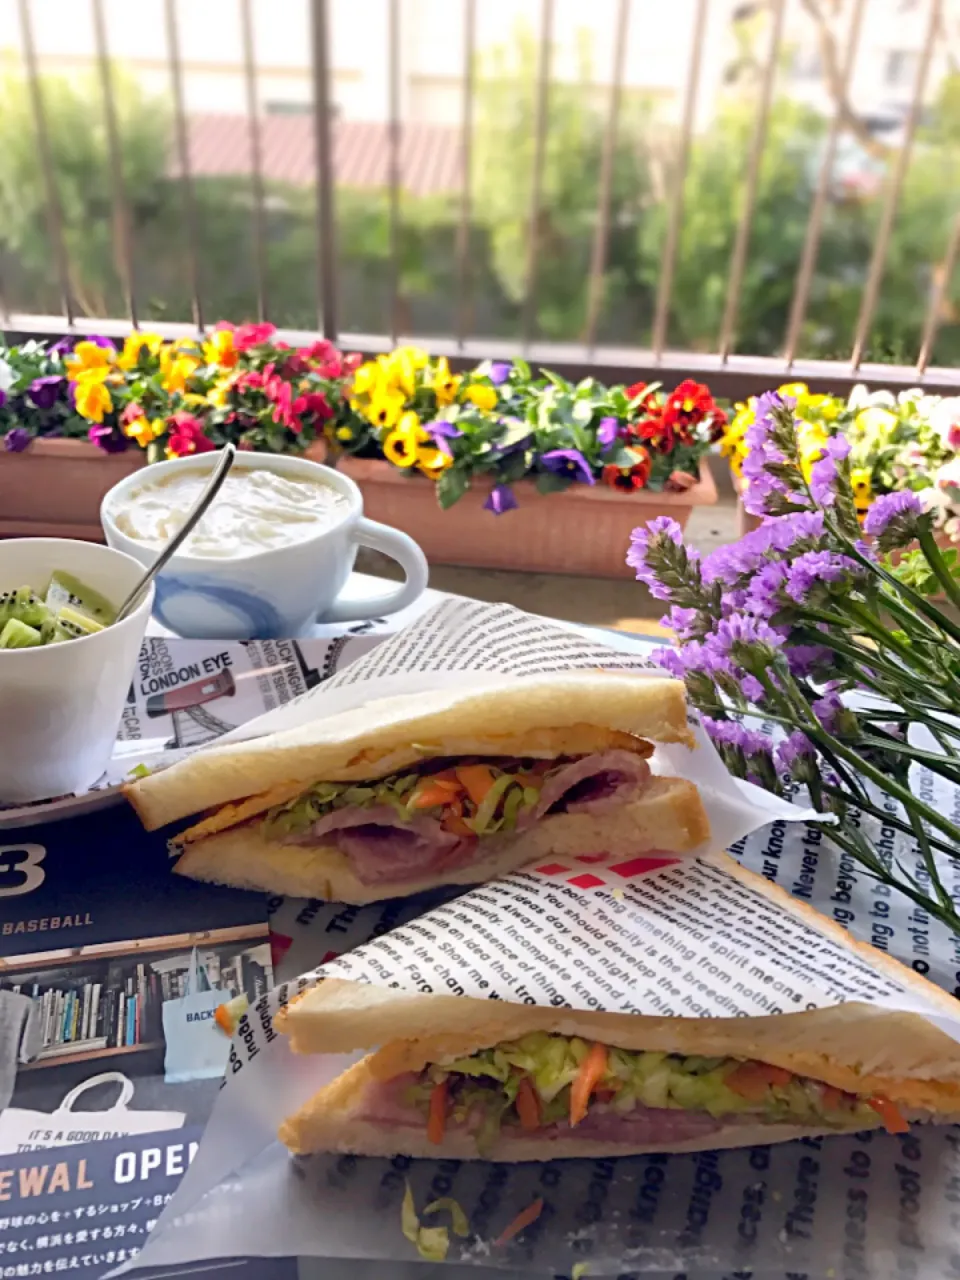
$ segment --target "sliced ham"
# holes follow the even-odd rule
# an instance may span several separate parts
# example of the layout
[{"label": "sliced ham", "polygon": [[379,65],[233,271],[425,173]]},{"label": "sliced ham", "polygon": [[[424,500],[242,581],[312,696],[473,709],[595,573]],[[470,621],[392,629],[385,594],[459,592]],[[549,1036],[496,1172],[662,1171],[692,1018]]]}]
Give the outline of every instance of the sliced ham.
[{"label": "sliced ham", "polygon": [[612,750],[578,758],[548,778],[541,791],[538,802],[526,820],[532,822],[555,810],[573,813],[599,813],[612,809],[636,797],[649,780],[650,770],[645,760],[628,751]]},{"label": "sliced ham", "polygon": [[[286,837],[286,842],[305,845],[332,844],[349,858],[362,884],[392,883],[399,884],[468,865],[475,858],[479,838],[460,836],[444,830],[438,817],[419,813],[403,819],[389,804],[368,807],[352,806],[334,809],[315,821],[307,831]],[[621,749],[578,758],[546,780],[536,805],[518,819],[517,830],[522,832],[549,812],[599,813],[626,803],[640,792],[651,774],[645,760]],[[491,848],[496,836],[485,839],[486,848]]]}]

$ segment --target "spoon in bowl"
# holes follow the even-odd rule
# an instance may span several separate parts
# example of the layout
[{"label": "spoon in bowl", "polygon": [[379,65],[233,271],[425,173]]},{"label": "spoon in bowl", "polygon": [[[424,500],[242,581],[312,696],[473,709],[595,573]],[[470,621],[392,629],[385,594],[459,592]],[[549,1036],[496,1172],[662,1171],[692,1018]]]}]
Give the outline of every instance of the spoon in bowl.
[{"label": "spoon in bowl", "polygon": [[214,500],[235,461],[236,449],[232,443],[227,443],[222,450],[219,462],[210,479],[181,527],[145,573],[119,608],[114,622],[123,621],[137,606],[144,592],[156,576],[188,537]]}]

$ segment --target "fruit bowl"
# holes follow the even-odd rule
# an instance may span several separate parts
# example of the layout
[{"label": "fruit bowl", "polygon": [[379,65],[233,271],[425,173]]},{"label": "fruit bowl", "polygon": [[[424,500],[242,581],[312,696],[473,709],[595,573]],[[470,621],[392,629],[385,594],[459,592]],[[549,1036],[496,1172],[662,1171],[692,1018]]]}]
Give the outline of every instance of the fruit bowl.
[{"label": "fruit bowl", "polygon": [[27,538],[0,541],[0,725],[4,726],[0,761],[0,804],[22,804],[83,791],[97,781],[108,763],[153,601],[152,587],[136,610],[119,624],[112,621],[113,614],[143,574],[139,563],[124,553],[96,544],[64,539]]}]

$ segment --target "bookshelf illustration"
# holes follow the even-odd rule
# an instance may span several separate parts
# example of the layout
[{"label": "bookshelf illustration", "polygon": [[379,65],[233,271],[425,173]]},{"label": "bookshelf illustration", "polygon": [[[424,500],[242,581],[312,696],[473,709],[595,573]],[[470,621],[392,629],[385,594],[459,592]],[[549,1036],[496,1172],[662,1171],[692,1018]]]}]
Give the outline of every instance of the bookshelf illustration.
[{"label": "bookshelf illustration", "polygon": [[0,987],[28,996],[37,1004],[42,1047],[34,1060],[21,1066],[23,1071],[163,1050],[162,1003],[184,996],[194,946],[200,967],[199,988],[223,990],[225,999],[245,991],[252,1004],[271,986],[272,977],[268,936],[265,926],[245,927],[80,948],[70,953],[54,952],[5,960],[0,968]]}]

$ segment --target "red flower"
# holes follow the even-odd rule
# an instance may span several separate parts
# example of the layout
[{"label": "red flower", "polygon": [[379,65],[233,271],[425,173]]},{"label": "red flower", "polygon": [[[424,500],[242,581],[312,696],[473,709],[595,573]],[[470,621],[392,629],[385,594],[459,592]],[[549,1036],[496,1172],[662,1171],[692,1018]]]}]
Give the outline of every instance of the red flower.
[{"label": "red flower", "polygon": [[242,325],[235,330],[234,346],[237,351],[243,352],[252,347],[268,343],[276,331],[276,327],[268,323]]},{"label": "red flower", "polygon": [[671,453],[677,442],[677,434],[673,424],[658,407],[651,411],[649,416],[631,427],[631,435],[645,442],[658,453]]},{"label": "red flower", "polygon": [[708,387],[687,378],[680,383],[666,399],[665,410],[669,412],[676,426],[688,428],[696,425],[718,410]]},{"label": "red flower", "polygon": [[633,492],[646,486],[651,472],[651,458],[648,450],[641,446],[632,446],[632,452],[639,457],[632,467],[623,468],[612,465],[604,466],[602,474],[603,481],[612,487],[629,492]]},{"label": "red flower", "polygon": [[167,444],[168,453],[175,456],[183,456],[211,451],[217,447],[205,434],[202,423],[190,413],[180,412],[171,416],[168,420],[170,429]]},{"label": "red flower", "polygon": [[639,380],[626,388],[626,393],[628,400],[633,401],[643,393],[646,389],[648,384]]},{"label": "red flower", "polygon": [[322,421],[327,421],[333,417],[333,411],[325,395],[319,392],[313,392],[304,396],[305,406],[305,411],[316,416]]},{"label": "red flower", "polygon": [[340,378],[344,374],[346,360],[332,343],[324,339],[320,339],[307,346],[299,349],[298,354],[306,363],[315,366],[315,370],[321,377],[333,379]]},{"label": "red flower", "polygon": [[353,373],[364,361],[364,356],[360,353],[350,353],[343,357],[343,374]]},{"label": "red flower", "polygon": [[145,412],[142,406],[137,402],[131,401],[124,409],[120,416],[120,424],[126,426],[133,422],[137,421],[145,416]]}]

